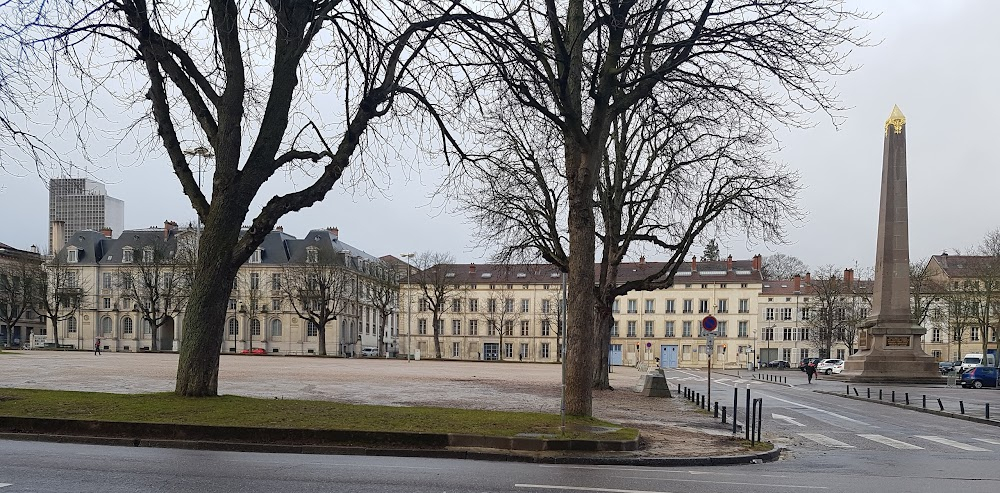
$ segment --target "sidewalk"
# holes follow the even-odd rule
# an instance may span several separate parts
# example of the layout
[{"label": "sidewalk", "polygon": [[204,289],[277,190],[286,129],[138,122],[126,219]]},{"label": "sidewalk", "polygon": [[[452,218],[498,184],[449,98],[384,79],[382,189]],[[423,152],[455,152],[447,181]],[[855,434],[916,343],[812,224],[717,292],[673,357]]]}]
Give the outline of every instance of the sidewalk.
[{"label": "sidewalk", "polygon": [[[220,393],[257,397],[326,400],[360,404],[408,406],[435,406],[480,409],[558,413],[560,408],[561,376],[559,365],[523,363],[364,359],[223,355],[220,364],[219,385]],[[618,367],[610,376],[615,391],[596,391],[594,397],[594,417],[640,429],[641,450],[631,452],[605,452],[586,454],[502,452],[510,460],[550,461],[576,459],[586,462],[674,465],[704,465],[729,461],[744,463],[754,459],[771,460],[777,458],[777,451],[767,454],[751,454],[709,415],[699,412],[682,399],[645,398],[631,390],[642,374],[633,369]],[[127,393],[168,392],[174,388],[177,354],[106,353],[100,356],[82,352],[25,351],[0,354],[6,377],[0,387]],[[495,460],[499,449],[479,450],[473,446],[460,449],[429,450],[425,452],[458,454],[472,458],[478,453]],[[363,449],[381,455],[410,455],[407,449]],[[343,450],[329,453],[349,453]]]}]

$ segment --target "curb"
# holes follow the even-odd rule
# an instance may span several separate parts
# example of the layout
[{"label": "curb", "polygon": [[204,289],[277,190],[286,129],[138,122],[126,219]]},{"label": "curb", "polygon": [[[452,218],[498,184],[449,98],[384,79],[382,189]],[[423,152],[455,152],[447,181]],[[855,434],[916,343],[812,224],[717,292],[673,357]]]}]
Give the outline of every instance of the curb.
[{"label": "curb", "polygon": [[727,376],[739,378],[755,382],[765,383],[783,386],[791,388],[796,386],[792,384],[771,381],[764,379],[751,378],[749,379],[744,378],[744,376],[737,374],[728,373],[729,369],[725,371],[719,371],[719,373],[727,375]]},{"label": "curb", "polygon": [[338,455],[410,457],[474,460],[547,464],[600,465],[622,465],[660,467],[686,467],[748,464],[762,462],[772,462],[778,459],[783,449],[779,446],[767,452],[729,456],[703,457],[631,457],[543,456],[500,451],[493,452],[470,450],[392,448],[381,448],[346,446],[264,444],[258,443],[127,438],[74,435],[56,435],[33,433],[0,432],[0,439],[8,440],[119,446],[124,447],[146,447],[239,452]]},{"label": "curb", "polygon": [[994,420],[989,420],[975,416],[958,414],[951,412],[912,406],[901,403],[896,403],[869,399],[865,397],[847,395],[837,392],[818,390],[814,390],[814,392],[828,395],[841,397],[859,401],[868,402],[884,405],[930,414],[995,426],[1000,427],[1000,421]]}]

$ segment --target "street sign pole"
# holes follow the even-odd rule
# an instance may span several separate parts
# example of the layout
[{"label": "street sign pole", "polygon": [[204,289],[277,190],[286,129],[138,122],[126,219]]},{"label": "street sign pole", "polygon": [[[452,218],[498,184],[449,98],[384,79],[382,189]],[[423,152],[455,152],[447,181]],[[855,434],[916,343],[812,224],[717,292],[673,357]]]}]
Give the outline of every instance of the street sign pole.
[{"label": "street sign pole", "polygon": [[714,344],[715,336],[714,332],[718,325],[717,319],[711,315],[707,315],[702,322],[702,328],[705,332],[706,340],[706,353],[708,357],[708,369],[707,392],[708,405],[711,407],[711,390],[712,378],[711,374],[712,368],[712,358],[714,351]]}]

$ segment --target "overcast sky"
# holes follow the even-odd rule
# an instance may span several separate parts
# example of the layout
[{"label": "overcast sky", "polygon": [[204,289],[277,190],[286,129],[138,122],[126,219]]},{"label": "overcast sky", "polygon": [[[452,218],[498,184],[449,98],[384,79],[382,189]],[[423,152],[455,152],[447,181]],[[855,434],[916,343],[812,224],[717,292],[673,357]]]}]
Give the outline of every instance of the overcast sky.
[{"label": "overcast sky", "polygon": [[[915,2],[903,0],[857,3],[881,15],[866,25],[877,46],[856,49],[850,60],[859,70],[836,80],[843,103],[851,108],[837,129],[825,115],[814,115],[815,128],[782,131],[779,159],[800,173],[804,187],[799,204],[807,215],[802,223],[789,226],[788,245],[748,244],[744,234],[723,239],[720,253],[740,258],[779,252],[798,257],[814,269],[822,265],[868,267],[874,263],[884,123],[895,103],[907,117],[910,238],[910,259],[973,248],[987,232],[1000,226],[996,190],[1000,177],[995,140],[1000,133],[1000,123],[994,116],[1000,110],[994,49],[1000,45],[1000,3],[988,0],[957,2]],[[279,220],[286,233],[302,238],[310,229],[339,226],[341,239],[376,256],[428,250],[451,252],[459,262],[485,262],[490,252],[475,248],[476,240],[461,211],[428,198],[440,179],[440,170],[395,168],[385,189],[374,193],[350,192],[338,185],[321,204]],[[184,225],[196,217],[161,151],[145,162],[132,164],[127,156],[116,156],[119,164],[93,172],[108,185],[109,194],[125,201],[125,224],[128,229],[158,225],[168,218]],[[47,191],[43,182],[33,175],[13,176],[0,172],[0,241],[19,248],[47,245]]]}]

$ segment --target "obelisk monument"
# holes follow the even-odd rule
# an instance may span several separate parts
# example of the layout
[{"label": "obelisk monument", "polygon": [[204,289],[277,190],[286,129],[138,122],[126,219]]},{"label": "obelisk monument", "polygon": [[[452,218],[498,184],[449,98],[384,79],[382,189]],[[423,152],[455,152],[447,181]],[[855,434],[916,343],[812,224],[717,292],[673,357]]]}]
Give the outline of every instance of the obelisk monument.
[{"label": "obelisk monument", "polygon": [[910,281],[908,239],[907,175],[906,162],[906,118],[895,105],[885,125],[881,192],[873,295],[870,316],[860,324],[859,352],[847,358],[842,376],[852,382],[919,383],[938,383],[942,381],[936,361],[921,349],[921,337],[927,330],[913,322],[910,301]]}]

